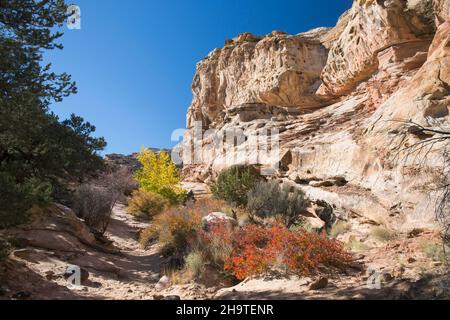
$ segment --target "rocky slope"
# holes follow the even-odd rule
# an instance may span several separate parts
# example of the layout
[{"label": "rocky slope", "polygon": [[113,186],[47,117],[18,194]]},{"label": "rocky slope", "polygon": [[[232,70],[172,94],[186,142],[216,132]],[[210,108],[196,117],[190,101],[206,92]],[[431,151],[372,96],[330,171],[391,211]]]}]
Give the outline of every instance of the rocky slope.
[{"label": "rocky slope", "polygon": [[193,101],[187,116],[188,131],[183,145],[184,173],[186,183],[199,186],[209,184],[220,170],[231,165],[243,163],[252,157],[256,147],[247,138],[226,148],[227,152],[236,152],[240,155],[235,157],[223,153],[223,144],[217,144],[214,137],[225,132],[242,130],[247,135],[253,135],[260,131],[275,128],[280,132],[280,157],[273,159],[274,164],[281,161],[282,166],[275,175],[295,187],[304,189],[312,198],[326,201],[334,206],[336,214],[345,220],[353,216],[377,225],[383,225],[401,231],[434,226],[434,190],[444,178],[442,168],[444,141],[422,149],[404,149],[429,137],[407,129],[402,121],[409,120],[430,128],[449,128],[450,82],[450,2],[446,0],[355,0],[351,9],[342,15],[335,28],[328,29],[322,28],[292,36],[276,31],[261,37],[246,33],[226,42],[224,48],[216,49],[198,64],[193,83]]},{"label": "rocky slope", "polygon": [[[167,299],[180,296],[186,299],[209,299],[216,290],[197,284],[175,285],[161,285],[160,280],[168,269],[167,260],[160,257],[155,246],[144,250],[138,242],[139,232],[150,225],[145,222],[137,221],[127,213],[123,205],[118,205],[114,208],[112,219],[105,237],[100,240],[93,235],[83,221],[76,216],[71,209],[55,204],[45,209],[33,209],[32,219],[28,224],[12,229],[0,231],[0,238],[14,239],[14,249],[5,261],[0,261],[0,300],[48,300],[59,299],[79,300],[91,299],[138,300]],[[81,286],[75,286],[64,276],[71,265],[81,267]]]}]

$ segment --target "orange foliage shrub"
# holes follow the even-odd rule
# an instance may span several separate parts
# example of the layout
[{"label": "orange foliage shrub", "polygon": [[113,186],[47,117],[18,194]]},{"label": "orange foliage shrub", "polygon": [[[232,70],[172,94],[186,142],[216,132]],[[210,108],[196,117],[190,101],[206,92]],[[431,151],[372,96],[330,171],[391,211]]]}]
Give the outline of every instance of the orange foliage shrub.
[{"label": "orange foliage shrub", "polygon": [[343,249],[343,244],[335,240],[330,240],[324,235],[320,235],[303,230],[291,231],[279,223],[269,228],[265,228],[254,225],[247,226],[234,236],[232,253],[225,262],[224,268],[230,271],[239,279],[244,279],[249,276],[260,274],[275,266],[283,266],[289,271],[304,276],[316,273],[321,268],[341,267],[351,261],[351,256]]},{"label": "orange foliage shrub", "polygon": [[158,242],[160,247],[160,251],[164,256],[186,252],[191,248],[196,241],[197,233],[201,228],[202,218],[198,211],[180,207],[172,207],[156,217],[153,224],[150,228],[155,230],[155,232],[158,236]]},{"label": "orange foliage shrub", "polygon": [[171,207],[156,216],[153,221],[151,226],[142,232],[140,240],[143,247],[145,247],[155,240],[158,240],[160,251],[163,255],[168,255],[184,253],[188,252],[197,246],[199,236],[202,232],[202,218],[209,213],[216,211],[220,211],[227,205],[222,201],[205,199],[189,204],[185,206]]}]

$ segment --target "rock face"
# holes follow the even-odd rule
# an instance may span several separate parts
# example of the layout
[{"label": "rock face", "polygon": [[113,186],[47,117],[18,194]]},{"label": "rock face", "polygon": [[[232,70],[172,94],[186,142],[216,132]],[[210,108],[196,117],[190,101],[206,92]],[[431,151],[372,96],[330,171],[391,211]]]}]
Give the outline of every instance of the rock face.
[{"label": "rock face", "polygon": [[[425,136],[404,125],[404,121],[411,120],[420,125],[431,128],[449,128],[450,82],[450,0],[355,0],[351,9],[342,15],[335,28],[327,29],[322,28],[298,35],[288,35],[277,31],[261,38],[247,33],[227,42],[224,48],[214,50],[210,55],[199,63],[193,83],[193,101],[187,116],[188,131],[185,137],[183,153],[185,183],[210,184],[219,171],[226,167],[247,162],[253,164],[259,161],[249,161],[259,149],[248,137],[275,128],[280,134],[278,156],[270,159],[278,170],[273,174],[296,188],[302,188],[311,198],[332,204],[340,215],[355,215],[373,223],[400,229],[434,226],[434,190],[445,178],[442,173],[444,142],[438,142],[427,148],[408,148],[432,136]],[[229,131],[244,133],[245,139],[222,143]]]},{"label": "rock face", "polygon": [[193,88],[194,99],[188,114],[188,128],[192,128],[195,121],[201,121],[206,126],[223,122],[230,113],[238,113],[243,121],[259,118],[267,118],[273,111],[294,108],[314,108],[322,105],[315,94],[320,84],[320,74],[326,63],[327,57],[327,50],[320,41],[320,37],[327,33],[327,29],[317,29],[305,34],[295,35],[289,35],[279,32],[274,32],[265,37],[257,37],[247,33],[227,42],[224,48],[215,50],[197,65],[197,72],[194,79]]},{"label": "rock face", "polygon": [[116,154],[110,154],[105,156],[105,161],[108,165],[110,167],[114,170],[117,170],[122,168],[126,168],[133,172],[134,172],[140,169],[141,165],[137,158],[137,154],[128,155]]},{"label": "rock face", "polygon": [[[332,44],[326,65],[322,73],[322,84],[318,94],[328,94],[334,96],[339,96],[351,92],[360,82],[369,78],[379,69],[380,62],[378,58],[379,53],[396,45],[396,51],[412,54],[419,52],[421,48],[426,48],[435,31],[434,18],[432,7],[432,1],[409,1],[395,0],[391,1],[357,0],[349,12],[350,17],[349,21],[344,27],[337,41]],[[407,56],[402,58],[406,60]]]}]

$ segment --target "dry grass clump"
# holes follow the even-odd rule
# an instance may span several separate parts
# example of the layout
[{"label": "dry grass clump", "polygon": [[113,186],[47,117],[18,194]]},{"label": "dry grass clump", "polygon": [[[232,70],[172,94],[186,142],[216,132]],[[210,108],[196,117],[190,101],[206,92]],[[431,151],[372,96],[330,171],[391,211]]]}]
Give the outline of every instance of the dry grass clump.
[{"label": "dry grass clump", "polygon": [[185,267],[186,269],[189,273],[192,278],[198,278],[203,275],[203,274],[205,270],[205,260],[201,251],[197,250],[195,250],[187,255],[185,259]]},{"label": "dry grass clump", "polygon": [[434,241],[428,240],[426,241],[422,241],[420,245],[423,252],[428,258],[432,260],[432,261],[445,263],[447,258],[446,257],[446,253],[450,252],[450,247],[441,243]]},{"label": "dry grass clump", "polygon": [[395,232],[384,227],[374,227],[371,231],[370,235],[375,239],[382,242],[388,242],[396,239],[397,238],[397,234]]},{"label": "dry grass clump", "polygon": [[330,231],[330,237],[335,239],[336,238],[340,235],[344,234],[351,230],[351,226],[348,222],[342,221],[340,221],[335,224],[332,227]]},{"label": "dry grass clump", "polygon": [[370,248],[368,245],[361,241],[355,240],[357,239],[352,238],[345,244],[345,248],[351,252],[360,253],[360,252],[364,252],[370,249]]},{"label": "dry grass clump", "polygon": [[76,191],[73,198],[73,210],[80,218],[84,219],[85,223],[94,231],[104,235],[108,227],[112,213],[112,210],[117,200],[117,194],[108,189],[90,184],[83,184]]},{"label": "dry grass clump", "polygon": [[128,213],[138,218],[142,218],[151,219],[165,210],[169,205],[169,201],[162,196],[156,193],[138,190],[133,192],[132,197],[128,201]]}]

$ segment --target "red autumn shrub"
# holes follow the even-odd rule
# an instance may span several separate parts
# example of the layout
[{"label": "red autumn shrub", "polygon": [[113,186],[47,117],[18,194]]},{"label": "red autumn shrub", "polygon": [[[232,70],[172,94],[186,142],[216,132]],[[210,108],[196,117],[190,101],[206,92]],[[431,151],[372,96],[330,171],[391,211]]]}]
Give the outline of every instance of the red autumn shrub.
[{"label": "red autumn shrub", "polygon": [[230,256],[225,260],[224,269],[230,271],[235,275],[237,279],[244,279],[248,276],[262,273],[267,270],[270,266],[272,259],[267,256],[267,250],[271,237],[267,229],[262,228],[255,225],[248,225],[241,230],[235,235],[233,243],[233,250]]},{"label": "red autumn shrub", "polygon": [[201,231],[199,238],[199,245],[201,250],[204,254],[205,258],[211,263],[220,269],[224,269],[225,262],[229,257],[233,250],[233,243],[234,231],[225,223],[218,223],[210,225],[207,231]]},{"label": "red autumn shrub", "polygon": [[231,254],[225,261],[224,265],[225,269],[230,271],[239,279],[244,279],[249,276],[260,274],[276,266],[283,266],[289,271],[301,275],[309,275],[317,272],[320,268],[341,267],[350,261],[351,257],[343,248],[343,244],[335,240],[329,240],[326,236],[308,232],[304,230],[291,231],[279,223],[269,228],[265,228],[254,225],[249,225],[235,234],[233,242],[233,250]]}]

